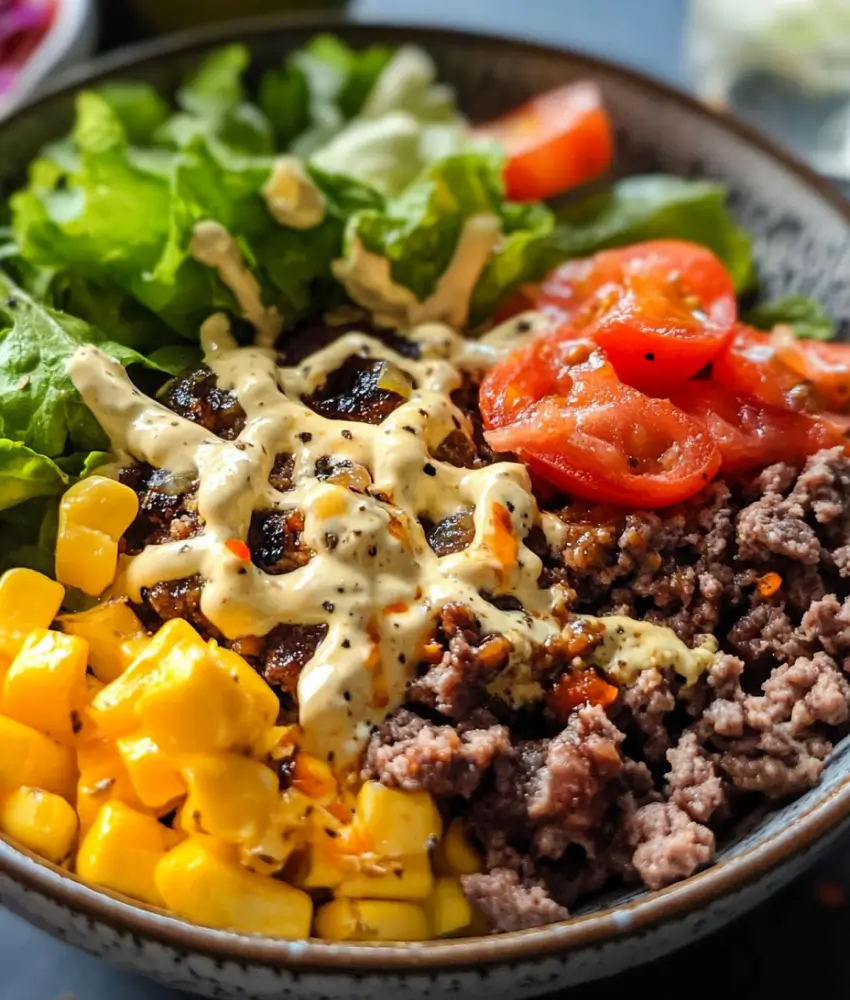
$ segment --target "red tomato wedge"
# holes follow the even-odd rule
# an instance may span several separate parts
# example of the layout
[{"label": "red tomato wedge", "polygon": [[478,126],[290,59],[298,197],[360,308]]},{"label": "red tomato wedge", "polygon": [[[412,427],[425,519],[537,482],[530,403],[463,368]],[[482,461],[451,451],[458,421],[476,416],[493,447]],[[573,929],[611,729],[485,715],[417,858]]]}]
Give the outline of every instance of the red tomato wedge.
[{"label": "red tomato wedge", "polygon": [[493,122],[475,127],[472,131],[474,137],[494,139],[505,149],[508,159],[505,171],[507,194],[511,200],[532,201],[547,199],[593,179],[609,167],[613,154],[613,130],[597,86],[589,82],[578,82],[553,89],[534,98]]},{"label": "red tomato wedge", "polygon": [[722,467],[725,472],[741,472],[783,460],[791,462],[799,461],[821,449],[847,443],[845,437],[834,424],[820,418],[767,405],[761,400],[734,392],[711,380],[694,380],[677,387],[670,400],[682,410],[703,423],[716,444],[722,456]]},{"label": "red tomato wedge", "polygon": [[638,508],[667,506],[694,495],[715,475],[720,465],[720,455],[706,428],[664,399],[653,399],[621,383],[602,352],[586,341],[574,340],[562,333],[537,339],[517,350],[485,376],[478,397],[488,443],[496,451],[514,453],[536,476],[576,497]]},{"label": "red tomato wedge", "polygon": [[728,343],[715,360],[713,372],[715,380],[735,390],[755,396],[769,404],[791,410],[813,413],[828,411],[847,413],[850,408],[850,345],[797,340],[789,328],[778,327],[771,333],[765,333],[739,323]]},{"label": "red tomato wedge", "polygon": [[537,304],[581,331],[603,347],[621,379],[633,387],[655,395],[695,374],[715,357],[730,334],[736,318],[736,302],[733,282],[720,261],[711,251],[690,242],[672,241],[649,241],[616,250],[603,251],[589,258],[568,262],[556,269],[541,286]]}]

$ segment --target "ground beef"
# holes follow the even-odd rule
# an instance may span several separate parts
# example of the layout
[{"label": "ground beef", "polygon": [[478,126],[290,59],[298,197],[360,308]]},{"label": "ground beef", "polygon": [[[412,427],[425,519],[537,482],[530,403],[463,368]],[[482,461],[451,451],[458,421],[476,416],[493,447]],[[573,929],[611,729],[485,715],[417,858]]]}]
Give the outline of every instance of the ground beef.
[{"label": "ground beef", "polygon": [[[305,404],[320,415],[333,419],[379,424],[405,401],[405,397],[393,391],[380,387],[379,382],[383,371],[389,363],[379,359],[352,355],[335,370],[315,392],[303,398]],[[403,377],[399,369],[398,376]]]},{"label": "ground beef", "polygon": [[567,909],[553,901],[543,880],[522,882],[517,872],[504,868],[494,868],[487,873],[467,875],[462,877],[464,891],[471,904],[483,914],[494,931],[505,932],[525,929],[566,919],[569,915]]},{"label": "ground beef", "polygon": [[220,437],[229,440],[235,439],[244,427],[245,419],[244,411],[233,393],[219,388],[216,374],[202,365],[182,374],[167,386],[162,399],[165,405],[184,418],[200,425]]},{"label": "ground beef", "polygon": [[635,682],[623,691],[622,700],[624,707],[628,709],[635,723],[645,738],[643,746],[645,757],[650,760],[662,759],[669,745],[670,735],[665,719],[676,707],[676,702],[667,677],[654,667],[641,672]]},{"label": "ground beef", "polygon": [[197,508],[197,483],[194,478],[178,477],[164,470],[157,470],[146,464],[138,464],[121,470],[120,481],[134,490],[139,499],[139,509],[136,517],[124,536],[122,543],[123,552],[134,556],[146,546],[187,539],[200,533],[203,527]]},{"label": "ground beef", "polygon": [[709,828],[695,821],[686,812],[673,802],[661,803],[649,803],[637,811],[635,818],[638,830],[639,841],[633,857],[633,863],[643,882],[649,889],[658,889],[689,876],[713,860],[715,851],[715,835]]},{"label": "ground beef", "polygon": [[312,552],[303,541],[304,518],[302,513],[297,510],[256,512],[252,515],[248,537],[248,543],[253,564],[268,574],[278,575],[290,572],[307,564],[311,558]]}]

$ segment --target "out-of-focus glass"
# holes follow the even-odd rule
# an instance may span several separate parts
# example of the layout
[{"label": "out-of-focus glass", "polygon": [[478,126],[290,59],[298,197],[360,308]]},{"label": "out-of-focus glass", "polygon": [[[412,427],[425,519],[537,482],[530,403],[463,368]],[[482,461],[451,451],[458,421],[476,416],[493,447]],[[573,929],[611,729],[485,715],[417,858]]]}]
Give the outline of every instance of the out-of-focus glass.
[{"label": "out-of-focus glass", "polygon": [[331,10],[345,8],[348,0],[131,0],[131,4],[139,12],[150,27],[159,32],[180,30],[200,24],[277,11],[288,11]]},{"label": "out-of-focus glass", "polygon": [[685,47],[686,67],[697,95],[708,103],[724,106],[769,132],[826,174],[843,181],[850,180],[850,0],[691,0]]}]

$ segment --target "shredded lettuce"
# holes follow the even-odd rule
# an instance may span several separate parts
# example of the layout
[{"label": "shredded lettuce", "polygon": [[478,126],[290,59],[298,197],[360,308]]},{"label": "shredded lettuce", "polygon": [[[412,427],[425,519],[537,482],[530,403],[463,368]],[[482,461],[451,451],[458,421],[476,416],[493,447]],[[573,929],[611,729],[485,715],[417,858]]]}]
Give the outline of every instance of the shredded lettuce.
[{"label": "shredded lettuce", "polygon": [[739,293],[747,292],[756,284],[751,242],[748,236],[735,221],[726,204],[727,190],[721,183],[704,180],[692,180],[666,175],[631,176],[619,181],[608,191],[559,211],[559,247],[562,258],[586,256],[603,249],[654,239],[683,239],[701,244],[712,250],[726,266]]},{"label": "shredded lettuce", "polygon": [[802,339],[829,340],[836,335],[836,324],[828,315],[821,304],[808,297],[800,295],[786,297],[759,304],[745,312],[743,320],[760,329],[770,331],[777,325],[782,324],[789,326],[793,329],[796,336]]}]

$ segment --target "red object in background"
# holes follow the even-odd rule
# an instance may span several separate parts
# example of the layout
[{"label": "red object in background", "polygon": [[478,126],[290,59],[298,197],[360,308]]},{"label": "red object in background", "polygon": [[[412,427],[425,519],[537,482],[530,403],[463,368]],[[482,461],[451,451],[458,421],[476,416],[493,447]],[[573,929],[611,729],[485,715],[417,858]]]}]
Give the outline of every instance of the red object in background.
[{"label": "red object in background", "polygon": [[472,129],[474,137],[495,139],[506,151],[509,160],[504,171],[508,197],[513,200],[532,201],[547,199],[595,178],[609,168],[613,155],[613,129],[597,86],[590,82],[580,82],[560,87],[540,95],[492,122]]},{"label": "red object in background", "polygon": [[0,93],[9,90],[28,59],[43,39],[55,17],[58,0],[0,0]]}]

